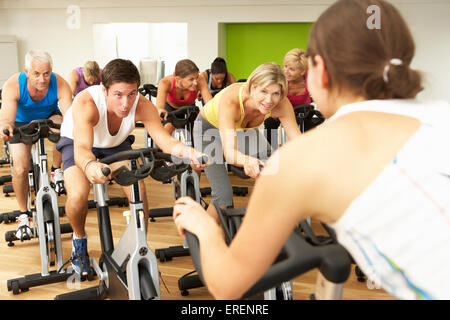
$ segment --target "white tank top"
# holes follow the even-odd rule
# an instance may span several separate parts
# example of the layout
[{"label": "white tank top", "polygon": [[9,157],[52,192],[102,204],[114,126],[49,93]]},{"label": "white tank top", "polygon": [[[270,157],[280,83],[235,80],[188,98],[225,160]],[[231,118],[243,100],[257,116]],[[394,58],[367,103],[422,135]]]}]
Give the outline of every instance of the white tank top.
[{"label": "white tank top", "polygon": [[338,221],[330,226],[335,229],[338,240],[350,253],[364,273],[375,283],[379,285],[394,296],[404,299],[450,299],[450,114],[450,105],[446,102],[423,103],[415,100],[373,100],[348,105],[341,108],[330,120],[351,112],[360,111],[373,111],[404,115],[418,119],[422,123],[419,128],[400,149],[392,162],[388,164],[372,183],[352,202]]},{"label": "white tank top", "polygon": [[[116,135],[112,136],[109,131],[108,126],[106,101],[102,89],[102,85],[96,85],[87,88],[86,90],[90,93],[99,112],[99,118],[98,122],[94,128],[94,138],[93,147],[100,148],[109,148],[119,146],[131,133],[135,127],[135,114],[136,108],[139,98],[139,93],[127,117],[123,118],[120,128]],[[61,127],[61,136],[67,137],[73,140],[73,122],[72,107],[70,107],[64,116],[64,120]]]}]

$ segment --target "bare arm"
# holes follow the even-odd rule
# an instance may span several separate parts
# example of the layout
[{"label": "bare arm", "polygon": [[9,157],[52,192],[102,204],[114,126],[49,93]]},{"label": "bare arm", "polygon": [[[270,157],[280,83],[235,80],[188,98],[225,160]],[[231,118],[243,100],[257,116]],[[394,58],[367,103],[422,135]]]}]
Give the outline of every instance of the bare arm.
[{"label": "bare arm", "polygon": [[69,85],[66,80],[59,75],[55,73],[57,80],[57,85],[58,105],[61,112],[64,115],[71,105],[72,103],[72,96],[73,98],[72,92]]},{"label": "bare arm", "polygon": [[219,129],[225,161],[230,164],[242,167],[246,160],[246,155],[238,151],[235,125],[238,121],[240,117],[240,109],[238,95],[239,87],[230,87],[225,90],[220,98],[218,107],[219,109],[218,113],[219,123]]},{"label": "bare arm", "polygon": [[259,159],[246,155],[238,150],[237,139],[235,126],[241,117],[238,93],[240,86],[238,85],[234,85],[226,88],[219,101],[219,128],[224,156],[227,163],[244,168],[244,172],[250,177],[255,178],[259,176],[259,166],[264,164]]},{"label": "bare arm", "polygon": [[165,105],[167,101],[167,94],[169,94],[171,89],[171,85],[170,76],[167,76],[160,80],[158,86],[156,102],[156,108],[158,109],[158,113],[164,112],[163,113],[165,114],[164,119],[168,118],[167,117],[167,112],[165,109]]},{"label": "bare arm", "polygon": [[198,84],[197,86],[204,102],[205,104],[210,100],[212,99],[212,96],[209,90],[208,84],[204,77],[200,76],[199,76],[198,80]]},{"label": "bare arm", "polygon": [[296,121],[294,111],[292,105],[286,96],[279,104],[276,108],[277,110],[275,114],[277,115],[286,133],[289,140],[293,140],[294,139],[301,134],[299,127]]},{"label": "bare arm", "polygon": [[140,94],[135,117],[135,121],[142,121],[147,129],[149,134],[158,146],[165,152],[181,158],[187,158],[191,159],[192,163],[196,168],[200,169],[204,168],[204,165],[199,165],[197,158],[201,157],[203,154],[173,138],[163,127],[158,113],[153,103]]},{"label": "bare arm", "polygon": [[[226,246],[220,229],[211,217],[196,203],[190,199],[182,198],[177,201],[174,207],[174,218],[180,232],[186,229],[196,234],[199,239],[201,251],[201,259],[204,278],[209,291],[217,299],[238,299],[266,272],[277,256],[285,242],[297,223],[308,216],[311,211],[310,206],[311,200],[309,196],[313,181],[311,174],[307,173],[304,166],[298,166],[297,149],[303,146],[294,146],[290,145],[275,153],[270,159],[265,170],[276,171],[277,175],[269,175],[263,174],[257,181],[242,225],[229,248]],[[303,178],[293,179],[294,174]],[[222,277],[225,272],[228,277]]]},{"label": "bare arm", "polygon": [[229,72],[228,71],[227,77],[227,81],[228,85],[231,84],[236,83],[236,80],[233,74]]},{"label": "bare arm", "polygon": [[75,92],[77,84],[79,79],[78,74],[74,71],[76,70],[72,70],[69,74],[68,79],[68,83],[72,92],[72,96],[74,92]]},{"label": "bare arm", "polygon": [[[17,112],[17,103],[20,98],[20,95],[18,81],[18,73],[7,80],[4,85],[2,91],[2,106],[0,112],[1,113],[0,120],[0,134],[3,140],[8,140],[12,135]],[[8,129],[10,132],[10,137],[6,136],[3,132],[4,129]]]}]

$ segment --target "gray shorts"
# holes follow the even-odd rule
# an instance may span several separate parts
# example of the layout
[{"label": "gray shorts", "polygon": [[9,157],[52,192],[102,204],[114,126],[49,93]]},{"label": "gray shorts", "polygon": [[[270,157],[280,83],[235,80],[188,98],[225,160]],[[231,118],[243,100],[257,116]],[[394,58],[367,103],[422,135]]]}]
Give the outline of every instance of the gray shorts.
[{"label": "gray shorts", "polygon": [[[74,156],[74,149],[73,140],[69,138],[65,137],[61,137],[56,146],[56,148],[62,155],[62,167],[63,171],[72,166],[75,165]],[[93,153],[97,159],[101,159],[118,152],[124,151],[132,149],[132,144],[134,143],[135,139],[134,135],[129,135],[121,144],[115,147],[109,148],[97,148],[93,147],[92,150]]]},{"label": "gray shorts", "polygon": [[[208,155],[210,159],[210,165],[204,170],[211,186],[212,196],[212,200],[216,205],[229,207],[233,205],[233,195],[232,186],[229,179],[227,168],[225,164],[219,130],[213,126],[199,114],[195,121],[193,130],[194,144],[195,149]],[[236,131],[237,137],[238,150],[243,153],[260,159],[263,161],[267,160],[271,153],[270,145],[258,129],[251,129],[247,130],[240,130]]]}]

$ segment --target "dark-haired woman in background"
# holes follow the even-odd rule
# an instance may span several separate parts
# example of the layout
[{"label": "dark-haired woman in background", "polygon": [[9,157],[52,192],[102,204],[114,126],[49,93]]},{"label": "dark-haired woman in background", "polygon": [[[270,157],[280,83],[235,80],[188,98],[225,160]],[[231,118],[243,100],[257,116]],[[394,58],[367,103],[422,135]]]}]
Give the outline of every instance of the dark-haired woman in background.
[{"label": "dark-haired woman in background", "polygon": [[[411,33],[399,11],[386,0],[338,0],[319,17],[311,30],[308,48],[308,88],[315,102],[328,121],[319,127],[287,143],[271,157],[264,167],[277,174],[263,174],[257,180],[242,224],[231,245],[227,248],[221,229],[199,204],[187,198],[180,198],[174,207],[174,218],[180,233],[185,229],[196,234],[199,238],[204,279],[209,291],[218,299],[238,298],[262,276],[274,261],[286,240],[298,222],[309,216],[333,227],[339,241],[348,251],[365,274],[391,294],[402,299],[450,299],[450,150],[446,148],[450,135],[450,105],[446,102],[423,102],[414,98],[422,89],[420,74],[411,68],[415,47]],[[367,29],[367,7],[378,6],[383,25],[381,29]]]},{"label": "dark-haired woman in background", "polygon": [[[236,82],[235,78],[227,69],[226,61],[222,57],[218,57],[211,63],[211,68],[206,70],[200,74],[200,77],[204,79],[208,83],[208,87],[213,97],[216,94],[221,90],[231,84]],[[202,98],[202,104],[206,103]]]}]

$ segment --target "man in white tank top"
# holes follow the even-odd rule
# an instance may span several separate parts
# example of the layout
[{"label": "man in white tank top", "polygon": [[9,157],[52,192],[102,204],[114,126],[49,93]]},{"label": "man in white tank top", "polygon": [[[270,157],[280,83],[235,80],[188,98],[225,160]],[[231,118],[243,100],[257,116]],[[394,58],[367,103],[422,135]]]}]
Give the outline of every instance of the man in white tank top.
[{"label": "man in white tank top", "polygon": [[[118,162],[108,166],[96,160],[118,152],[130,149],[135,137],[131,135],[137,121],[142,122],[157,145],[162,147],[163,152],[170,153],[177,157],[190,158],[195,169],[201,169],[205,166],[200,165],[197,160],[202,154],[172,138],[163,128],[155,106],[138,92],[140,81],[139,71],[130,60],[116,59],[111,61],[105,66],[102,76],[102,84],[90,87],[79,94],[66,114],[61,129],[61,138],[57,145],[57,149],[62,153],[64,175],[66,182],[67,198],[65,206],[65,212],[70,221],[73,231],[72,265],[76,273],[87,274],[89,267],[89,257],[87,251],[87,242],[85,230],[85,223],[87,212],[87,202],[91,184],[103,184],[111,178],[105,177],[102,172],[102,167],[110,167],[112,171],[123,165],[127,165],[127,161]],[[146,228],[148,217],[148,207],[144,183],[141,181],[141,195],[144,205]],[[127,196],[131,200],[129,187],[122,187]]]}]

